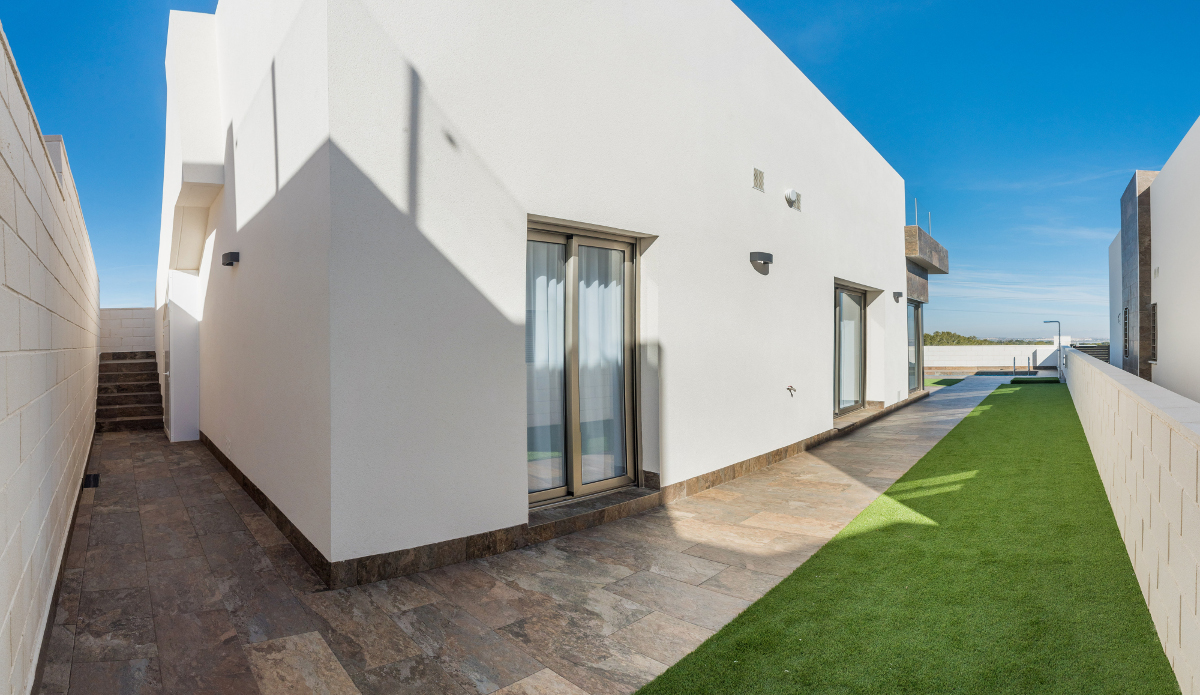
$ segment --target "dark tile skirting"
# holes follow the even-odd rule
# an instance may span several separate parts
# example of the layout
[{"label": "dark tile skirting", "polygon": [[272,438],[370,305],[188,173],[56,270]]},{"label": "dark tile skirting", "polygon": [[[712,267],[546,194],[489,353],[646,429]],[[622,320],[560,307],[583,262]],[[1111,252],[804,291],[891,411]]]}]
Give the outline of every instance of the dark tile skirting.
[{"label": "dark tile skirting", "polygon": [[643,472],[645,487],[627,488],[566,503],[531,510],[528,523],[407,549],[335,562],[328,560],[290,521],[252,481],[201,431],[200,440],[295,547],[324,582],[333,590],[416,573],[468,560],[499,554],[637,514],[759,470],[841,435],[929,395],[929,391],[921,391],[848,427],[835,428],[784,447],[660,489],[658,473]]}]

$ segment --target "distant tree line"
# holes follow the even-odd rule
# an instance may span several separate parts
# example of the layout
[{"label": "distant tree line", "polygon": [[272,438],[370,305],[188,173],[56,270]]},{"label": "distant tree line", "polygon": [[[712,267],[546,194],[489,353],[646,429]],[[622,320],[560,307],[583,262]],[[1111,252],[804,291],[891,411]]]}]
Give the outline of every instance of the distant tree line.
[{"label": "distant tree line", "polygon": [[1054,343],[1049,340],[994,339],[981,338],[974,336],[965,336],[949,331],[939,331],[924,334],[924,345],[929,346],[1004,345],[1047,345]]}]

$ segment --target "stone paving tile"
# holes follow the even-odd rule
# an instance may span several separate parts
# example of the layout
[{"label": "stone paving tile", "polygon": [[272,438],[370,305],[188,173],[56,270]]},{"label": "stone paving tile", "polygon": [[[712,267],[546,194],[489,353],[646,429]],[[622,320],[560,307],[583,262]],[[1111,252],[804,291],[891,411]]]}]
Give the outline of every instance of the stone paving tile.
[{"label": "stone paving tile", "polygon": [[467,695],[475,690],[468,691],[456,682],[441,666],[436,659],[421,655],[364,671],[351,671],[350,675],[362,695]]},{"label": "stone paving tile", "polygon": [[72,666],[70,695],[96,694],[147,695],[161,693],[162,689],[158,659],[146,658],[126,661],[77,663]]},{"label": "stone paving tile", "polygon": [[544,669],[496,692],[496,695],[587,695],[587,693],[550,669]]},{"label": "stone paving tile", "polygon": [[306,562],[199,442],[170,443],[158,432],[107,432],[96,436],[86,470],[101,474],[101,486],[82,491],[44,667],[40,693],[328,693],[472,695],[630,694],[688,653],[801,564],[908,469],[1004,378],[973,377],[829,443],[665,507],[512,552],[350,589],[327,591]]},{"label": "stone paving tile", "polygon": [[214,610],[194,613],[163,614],[154,618],[160,646],[160,664],[164,688],[167,693],[259,693],[257,683],[237,632],[225,610]]},{"label": "stone paving tile", "polygon": [[543,665],[462,609],[449,603],[431,603],[395,616],[395,622],[422,650],[427,656],[437,659],[443,669],[465,689],[482,693],[489,693],[516,682],[542,669]]},{"label": "stone paving tile", "polygon": [[262,694],[267,695],[358,695],[358,689],[318,632],[309,633],[279,638],[245,646],[246,653]]},{"label": "stone paving tile", "polygon": [[654,612],[614,634],[611,639],[618,641],[648,657],[669,666],[677,662],[714,634],[714,631],[659,612]]}]

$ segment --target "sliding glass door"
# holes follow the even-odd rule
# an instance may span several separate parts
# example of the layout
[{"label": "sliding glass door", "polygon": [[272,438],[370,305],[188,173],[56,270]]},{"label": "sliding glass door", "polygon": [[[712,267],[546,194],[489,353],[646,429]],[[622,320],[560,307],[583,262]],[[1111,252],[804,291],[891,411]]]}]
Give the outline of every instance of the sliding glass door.
[{"label": "sliding glass door", "polygon": [[839,415],[864,406],[865,400],[865,314],[866,298],[863,293],[849,289],[835,288],[835,347],[834,384],[835,414]]},{"label": "sliding glass door", "polygon": [[565,245],[531,240],[527,242],[527,260],[525,354],[527,374],[527,436],[529,493],[566,494],[566,412],[564,394],[564,347]]},{"label": "sliding glass door", "polygon": [[633,299],[631,287],[634,248],[627,243],[583,236],[530,231],[527,247],[527,280],[526,293],[527,435],[530,503],[594,493],[634,482],[630,441],[632,400]]},{"label": "sliding glass door", "polygon": [[921,304],[910,300],[907,307],[908,343],[908,385],[910,392],[923,388],[923,333]]}]

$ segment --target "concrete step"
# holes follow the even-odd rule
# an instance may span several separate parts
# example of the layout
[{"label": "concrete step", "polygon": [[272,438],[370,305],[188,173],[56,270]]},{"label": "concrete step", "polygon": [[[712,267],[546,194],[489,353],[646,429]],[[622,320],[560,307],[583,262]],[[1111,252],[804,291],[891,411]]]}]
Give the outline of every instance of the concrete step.
[{"label": "concrete step", "polygon": [[162,401],[161,395],[157,389],[152,391],[129,393],[99,393],[97,403],[98,407],[103,406],[130,405],[161,405]]},{"label": "concrete step", "polygon": [[122,383],[145,382],[158,383],[158,376],[157,372],[150,372],[103,372],[99,374],[99,384],[105,384]]},{"label": "concrete step", "polygon": [[130,372],[157,372],[157,362],[154,360],[126,360],[124,361],[101,361],[99,364],[99,373],[105,373]]},{"label": "concrete step", "polygon": [[132,405],[116,405],[98,406],[96,413],[97,419],[105,419],[127,417],[141,417],[156,416],[161,420],[163,413],[163,406],[160,404],[134,404]]},{"label": "concrete step", "polygon": [[156,353],[153,351],[127,351],[125,352],[108,352],[100,354],[100,361],[148,360],[152,360],[156,359]]},{"label": "concrete step", "polygon": [[98,386],[98,394],[102,395],[107,394],[160,393],[160,387],[159,383],[156,379],[152,381],[120,382],[116,383],[100,383]]},{"label": "concrete step", "polygon": [[164,425],[162,417],[120,417],[116,418],[96,418],[95,432],[105,432],[162,429]]}]

